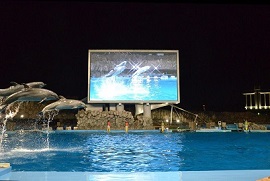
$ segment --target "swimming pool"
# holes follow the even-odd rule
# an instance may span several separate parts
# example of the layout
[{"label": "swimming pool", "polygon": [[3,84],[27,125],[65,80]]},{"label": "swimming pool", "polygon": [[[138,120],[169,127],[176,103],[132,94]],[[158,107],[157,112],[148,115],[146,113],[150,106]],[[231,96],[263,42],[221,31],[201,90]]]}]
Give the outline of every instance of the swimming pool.
[{"label": "swimming pool", "polygon": [[92,172],[160,172],[183,171],[231,170],[257,170],[270,169],[270,133],[240,133],[236,132],[228,133],[195,133],[191,132],[179,133],[160,133],[157,131],[129,131],[129,134],[122,131],[113,131],[109,133],[102,131],[55,131],[48,134],[41,132],[8,132],[3,143],[3,149],[0,155],[0,162],[10,162],[13,171],[43,171]]}]

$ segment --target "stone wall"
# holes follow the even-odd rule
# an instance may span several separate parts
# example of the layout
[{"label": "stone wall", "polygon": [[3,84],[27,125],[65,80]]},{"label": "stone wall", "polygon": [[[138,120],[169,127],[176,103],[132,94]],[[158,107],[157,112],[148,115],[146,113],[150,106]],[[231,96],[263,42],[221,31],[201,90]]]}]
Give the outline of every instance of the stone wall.
[{"label": "stone wall", "polygon": [[[125,125],[125,121],[129,121],[129,129],[156,129],[160,127],[162,121],[170,120],[171,109],[169,106],[153,110],[151,112],[152,119],[145,117],[141,114],[134,117],[130,111],[117,111],[113,110],[109,111],[91,110],[86,111],[82,110],[81,111],[73,110],[61,110],[58,115],[55,116],[53,121],[49,124],[54,128],[59,121],[61,127],[68,126],[76,126],[80,129],[95,129],[99,130],[106,129],[107,121],[110,120],[112,130],[123,130]],[[205,125],[206,123],[213,122],[217,124],[218,121],[224,122],[228,124],[239,123],[243,123],[245,119],[250,122],[254,123],[254,129],[258,129],[255,124],[260,125],[265,124],[270,125],[270,114],[266,113],[258,115],[256,112],[211,112],[205,111],[203,112],[197,112],[193,114],[198,114],[197,122],[199,126]],[[21,102],[18,113],[12,120],[8,120],[7,125],[8,130],[26,129],[30,129],[35,125],[37,120],[39,119],[38,114],[50,101],[40,105],[38,102]],[[172,116],[172,123],[164,123],[171,128],[178,127],[185,123],[185,125],[195,120],[195,115],[180,111],[173,111]],[[175,121],[179,119],[179,122]],[[40,121],[38,124],[42,124]]]},{"label": "stone wall", "polygon": [[86,110],[81,110],[75,115],[78,121],[77,124],[78,129],[83,130],[106,130],[107,126],[107,121],[109,120],[111,124],[111,130],[123,130],[125,127],[125,121],[129,121],[129,129],[154,129],[153,124],[153,122],[151,118],[147,118],[142,116],[137,116],[135,120],[131,112],[125,111],[112,111],[114,110],[106,111],[99,111],[95,110],[91,111],[92,110],[84,111]]}]

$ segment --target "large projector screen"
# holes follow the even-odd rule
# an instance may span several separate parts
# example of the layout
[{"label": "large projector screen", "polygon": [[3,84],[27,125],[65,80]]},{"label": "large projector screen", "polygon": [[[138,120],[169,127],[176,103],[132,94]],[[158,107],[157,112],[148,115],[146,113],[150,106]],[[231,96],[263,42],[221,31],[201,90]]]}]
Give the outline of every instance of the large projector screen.
[{"label": "large projector screen", "polygon": [[179,70],[179,50],[89,50],[88,71],[88,103],[180,103],[180,93],[179,82],[180,77]]}]

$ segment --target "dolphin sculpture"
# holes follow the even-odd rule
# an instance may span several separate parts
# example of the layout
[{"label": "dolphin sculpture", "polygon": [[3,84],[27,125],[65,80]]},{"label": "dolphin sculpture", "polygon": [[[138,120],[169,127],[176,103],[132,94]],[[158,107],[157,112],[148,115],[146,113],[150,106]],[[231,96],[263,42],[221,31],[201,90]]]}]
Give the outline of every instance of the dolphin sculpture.
[{"label": "dolphin sculpture", "polygon": [[41,103],[45,101],[55,100],[59,100],[59,96],[55,93],[52,91],[46,89],[40,88],[34,88],[28,87],[25,85],[27,88],[24,89],[20,91],[16,92],[5,98],[1,104],[0,105],[0,112],[3,112],[8,105],[15,102],[21,102],[32,101],[36,101]]},{"label": "dolphin sculpture", "polygon": [[62,96],[58,96],[61,98],[57,101],[52,103],[45,106],[39,114],[42,115],[43,115],[47,112],[53,111],[68,110],[80,109],[84,109],[86,108],[86,104],[83,102],[78,100],[72,99],[66,99],[66,98]]},{"label": "dolphin sculpture", "polygon": [[[19,84],[15,82],[11,82],[11,85],[13,85],[9,87],[4,89],[0,89],[0,97],[6,97],[16,92],[20,91],[25,88],[25,85],[23,84]],[[37,88],[41,88],[45,86],[45,85],[47,85],[42,82],[28,82],[30,83],[25,83],[28,87]]]},{"label": "dolphin sculpture", "polygon": [[134,77],[138,76],[144,72],[148,70],[149,70],[150,66],[145,66],[141,68],[140,68],[135,72],[133,73],[131,77],[133,78]]},{"label": "dolphin sculpture", "polygon": [[126,61],[124,61],[122,62],[116,66],[115,67],[115,68],[105,75],[105,77],[109,77],[116,76],[123,72],[125,70],[126,66]]},{"label": "dolphin sculpture", "polygon": [[25,84],[28,86],[34,88],[42,88],[46,86],[46,84],[42,82],[30,82]]}]

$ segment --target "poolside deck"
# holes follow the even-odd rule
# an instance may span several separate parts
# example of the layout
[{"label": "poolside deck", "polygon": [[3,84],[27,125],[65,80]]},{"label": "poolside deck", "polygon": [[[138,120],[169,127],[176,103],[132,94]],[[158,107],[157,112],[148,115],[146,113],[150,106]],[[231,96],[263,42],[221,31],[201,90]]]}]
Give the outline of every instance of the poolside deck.
[{"label": "poolside deck", "polygon": [[121,181],[123,180],[128,181],[135,181],[139,180],[148,181],[193,181],[197,180],[204,181],[255,181],[265,177],[270,176],[270,170],[232,170],[210,171],[190,171],[168,172],[106,172],[42,172],[38,171],[30,172],[14,172],[9,168],[4,169],[0,169],[0,181],[4,180],[35,181],[60,181],[58,180],[72,181],[76,180],[77,181]]}]

